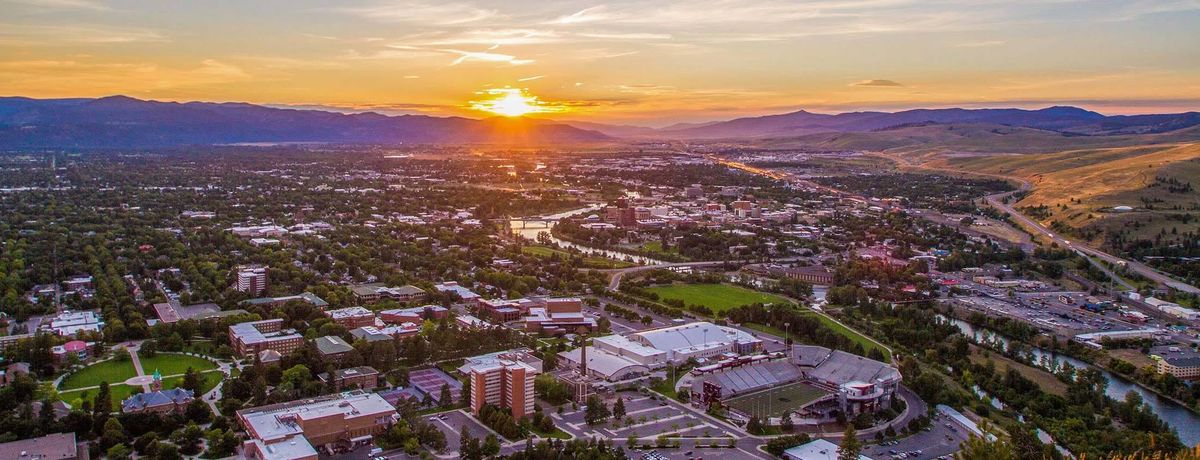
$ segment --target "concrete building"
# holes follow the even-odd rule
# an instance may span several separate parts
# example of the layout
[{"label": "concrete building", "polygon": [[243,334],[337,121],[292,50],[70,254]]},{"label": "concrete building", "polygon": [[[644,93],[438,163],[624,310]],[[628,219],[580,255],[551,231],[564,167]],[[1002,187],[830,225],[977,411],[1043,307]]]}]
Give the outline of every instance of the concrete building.
[{"label": "concrete building", "polygon": [[518,419],[533,413],[535,401],[534,392],[534,380],[539,371],[531,365],[523,361],[498,359],[469,366],[466,370],[471,382],[470,405],[472,412],[477,415],[484,404],[488,404],[509,409],[513,417]]},{"label": "concrete building", "polygon": [[379,318],[386,323],[400,324],[408,322],[420,324],[426,319],[438,320],[443,318],[448,314],[448,310],[444,307],[437,305],[426,305],[412,308],[381,310],[379,313]]},{"label": "concrete building", "polygon": [[352,449],[370,444],[373,437],[389,429],[399,418],[393,406],[376,394],[359,391],[342,393],[237,411],[237,419],[252,439],[243,442],[243,451],[246,458],[270,460],[314,460],[318,457],[317,448],[327,452],[336,447]]},{"label": "concrete building", "polygon": [[438,283],[433,287],[438,291],[444,293],[453,293],[459,296],[461,300],[460,305],[474,305],[481,297],[469,289],[458,284],[458,282],[450,281],[448,282]]},{"label": "concrete building", "polygon": [[1160,374],[1169,374],[1181,379],[1193,380],[1200,379],[1200,352],[1185,346],[1161,346],[1150,349],[1150,356],[1155,362],[1156,371]]},{"label": "concrete building", "polygon": [[239,309],[222,311],[218,305],[210,303],[187,305],[189,306],[179,306],[169,303],[157,303],[153,305],[160,322],[169,324],[184,320],[204,320],[215,319],[249,313],[245,310]]},{"label": "concrete building", "polygon": [[0,443],[0,458],[18,460],[86,460],[90,458],[86,444],[80,445],[76,440],[75,434],[71,432],[52,434],[40,437],[4,443]]},{"label": "concrete building", "polygon": [[259,321],[241,323],[229,326],[229,337],[231,345],[238,355],[248,357],[269,350],[275,351],[282,355],[291,353],[303,345],[304,337],[293,330],[282,330],[283,319],[272,319]]},{"label": "concrete building", "polygon": [[236,289],[240,292],[250,293],[252,295],[259,295],[267,289],[268,283],[268,267],[239,267],[237,271],[237,285]]}]

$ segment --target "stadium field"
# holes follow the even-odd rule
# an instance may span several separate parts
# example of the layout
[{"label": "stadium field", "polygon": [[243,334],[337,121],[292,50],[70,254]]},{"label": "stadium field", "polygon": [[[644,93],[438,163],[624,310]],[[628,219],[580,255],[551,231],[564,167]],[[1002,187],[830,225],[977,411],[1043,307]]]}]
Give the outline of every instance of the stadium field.
[{"label": "stadium field", "polygon": [[795,383],[767,389],[729,399],[724,402],[727,406],[742,412],[762,419],[781,416],[785,411],[793,411],[827,394],[826,391],[803,382]]}]

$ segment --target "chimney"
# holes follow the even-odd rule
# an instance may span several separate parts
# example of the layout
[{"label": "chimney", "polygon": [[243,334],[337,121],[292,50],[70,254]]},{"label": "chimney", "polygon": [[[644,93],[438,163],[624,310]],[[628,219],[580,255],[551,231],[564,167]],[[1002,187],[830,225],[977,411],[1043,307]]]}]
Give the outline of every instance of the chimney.
[{"label": "chimney", "polygon": [[581,357],[580,372],[582,376],[586,378],[588,374],[587,369],[587,358],[586,349],[587,349],[586,338],[581,349]]}]

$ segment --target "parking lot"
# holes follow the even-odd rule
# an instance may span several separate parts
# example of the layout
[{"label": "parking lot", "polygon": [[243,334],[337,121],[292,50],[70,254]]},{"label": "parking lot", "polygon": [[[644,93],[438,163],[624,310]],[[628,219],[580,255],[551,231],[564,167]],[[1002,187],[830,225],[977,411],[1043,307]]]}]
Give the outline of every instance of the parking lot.
[{"label": "parking lot", "polygon": [[[478,421],[462,410],[455,410],[426,416],[424,421],[431,424],[446,435],[447,454],[457,457],[457,451],[461,443],[461,433],[464,428],[474,438],[482,439],[492,432]],[[505,442],[505,438],[500,438],[501,442]]]},{"label": "parking lot", "polygon": [[[585,411],[583,406],[576,410],[566,410],[561,414],[551,413],[558,427],[577,436],[585,437],[593,433],[619,440],[633,436],[641,439],[645,442],[650,442],[659,435],[665,434],[675,437],[695,437],[708,438],[733,437],[732,433],[701,416],[678,406],[676,402],[632,392],[624,392],[617,394],[623,399],[626,410],[626,417],[619,421],[610,419],[602,424],[589,427],[585,421]],[[606,400],[610,407],[614,404],[617,396],[610,395]]]},{"label": "parking lot", "polygon": [[[958,451],[959,445],[968,438],[968,433],[963,429],[952,422],[946,417],[939,413],[934,418],[930,431],[924,431],[896,441],[895,445],[869,445],[864,448],[862,454],[877,460],[905,458],[934,459],[944,456],[948,456]],[[907,454],[919,452],[915,455]]]}]

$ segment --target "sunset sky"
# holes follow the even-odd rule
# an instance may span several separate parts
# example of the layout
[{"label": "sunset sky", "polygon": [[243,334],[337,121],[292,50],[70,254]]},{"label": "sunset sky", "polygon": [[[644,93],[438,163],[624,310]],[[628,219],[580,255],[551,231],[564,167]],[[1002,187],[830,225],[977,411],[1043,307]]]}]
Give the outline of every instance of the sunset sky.
[{"label": "sunset sky", "polygon": [[89,97],[122,94],[145,99],[223,101],[481,117],[471,102],[508,87],[539,97],[552,118],[653,125],[805,110],[827,112],[954,106],[970,107],[1076,105],[1111,114],[1200,110],[1200,0],[1071,1],[844,0],[550,1],[507,0],[495,2],[374,0],[334,2],[296,1],[204,1],[0,0],[0,94],[36,97]]}]

